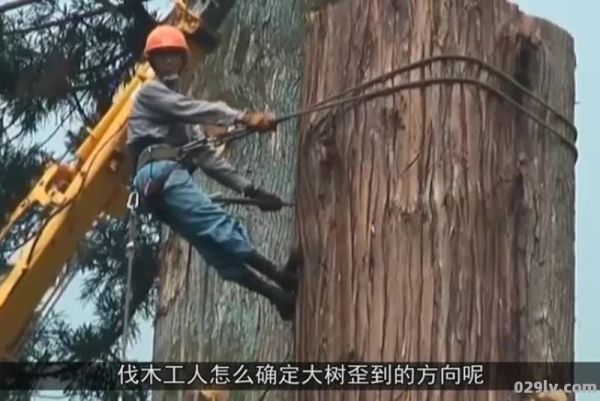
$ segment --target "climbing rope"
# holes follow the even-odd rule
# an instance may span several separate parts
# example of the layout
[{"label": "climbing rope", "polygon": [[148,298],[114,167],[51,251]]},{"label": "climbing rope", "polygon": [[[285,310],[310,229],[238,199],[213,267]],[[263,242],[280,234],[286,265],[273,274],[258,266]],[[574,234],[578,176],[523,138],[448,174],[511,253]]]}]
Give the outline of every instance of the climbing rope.
[{"label": "climbing rope", "polygon": [[[370,88],[393,78],[400,74],[409,72],[415,69],[423,68],[437,62],[452,61],[459,61],[473,63],[504,80],[552,113],[560,120],[577,136],[577,129],[570,120],[532,92],[507,74],[499,70],[490,64],[474,57],[459,55],[442,55],[423,59],[400,67],[334,95],[307,108],[275,118],[275,122],[279,123],[305,115],[352,103],[356,104],[376,98],[390,95],[405,90],[413,89],[442,84],[470,84],[485,89],[506,101],[546,129],[573,152],[577,159],[577,149],[573,141],[559,131],[526,108],[519,102],[500,90],[485,82],[473,78],[457,77],[444,77],[423,79],[404,83],[362,94],[349,96],[353,93]],[[217,144],[221,144],[245,137],[256,131],[242,128],[208,139]],[[194,145],[201,146],[202,139],[188,145],[189,150],[195,149]]]},{"label": "climbing rope", "polygon": [[[128,199],[127,206],[129,211],[128,232],[128,240],[126,245],[127,259],[127,274],[126,283],[124,291],[123,326],[123,330],[121,340],[121,361],[125,363],[127,351],[127,342],[129,333],[130,313],[130,304],[132,295],[131,286],[133,267],[135,259],[137,232],[137,209],[139,205],[139,197],[137,191],[132,191]],[[119,394],[119,400],[124,400],[124,391],[122,388]]]},{"label": "climbing rope", "polygon": [[405,73],[418,68],[422,68],[437,62],[452,61],[471,63],[477,64],[480,67],[502,78],[538,103],[554,113],[560,119],[574,131],[576,131],[575,127],[568,119],[555,109],[551,107],[548,103],[541,99],[530,90],[517,81],[509,75],[486,62],[480,59],[471,56],[459,55],[440,55],[427,58],[411,63],[405,65],[390,71],[370,80],[339,93],[317,104],[321,104],[347,95],[354,92],[365,89],[374,85],[393,78],[398,75]]},{"label": "climbing rope", "polygon": [[128,200],[127,207],[129,210],[128,233],[128,241],[126,247],[128,263],[126,285],[124,298],[125,298],[123,314],[124,318],[121,357],[124,362],[126,355],[127,339],[129,328],[129,310],[131,298],[131,284],[133,268],[135,257],[137,233],[137,209],[139,205],[139,196],[134,190],[130,195]]}]

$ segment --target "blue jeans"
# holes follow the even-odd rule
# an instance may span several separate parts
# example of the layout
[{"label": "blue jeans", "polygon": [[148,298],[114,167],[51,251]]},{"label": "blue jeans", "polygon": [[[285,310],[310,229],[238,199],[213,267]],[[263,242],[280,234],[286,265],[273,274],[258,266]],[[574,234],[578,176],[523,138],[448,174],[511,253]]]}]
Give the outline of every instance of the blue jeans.
[{"label": "blue jeans", "polygon": [[[162,199],[164,212],[156,216],[161,221],[185,239],[193,246],[209,265],[212,265],[223,279],[233,281],[239,279],[245,269],[244,262],[253,251],[254,247],[244,226],[236,219],[212,201],[206,193],[202,190],[188,171],[180,166],[172,171],[163,188]],[[148,163],[135,174],[134,185],[143,200],[144,187],[151,180],[170,166],[177,163],[167,160]]]}]

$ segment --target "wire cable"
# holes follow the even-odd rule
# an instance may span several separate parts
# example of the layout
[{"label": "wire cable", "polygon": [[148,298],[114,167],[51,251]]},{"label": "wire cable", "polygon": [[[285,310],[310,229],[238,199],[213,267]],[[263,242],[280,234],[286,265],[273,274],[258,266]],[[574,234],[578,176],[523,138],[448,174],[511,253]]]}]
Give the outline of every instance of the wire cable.
[{"label": "wire cable", "polygon": [[[351,93],[368,88],[392,78],[397,75],[441,61],[460,61],[473,62],[494,73],[513,85],[521,91],[552,112],[564,122],[576,133],[576,128],[568,119],[511,77],[489,64],[474,57],[458,55],[445,55],[427,58],[405,65],[381,75],[373,79],[343,91],[310,107],[276,118],[274,122],[279,123],[305,115],[351,103],[358,103],[385,96],[404,90],[420,88],[438,84],[470,84],[488,90],[509,103],[545,128],[577,155],[577,149],[574,143],[560,132],[527,109],[521,104],[500,90],[495,88],[489,84],[472,78],[456,77],[430,78],[401,84],[360,95],[343,97]],[[232,131],[210,139],[212,141],[221,143],[243,138],[257,130],[242,129]],[[77,197],[77,195],[55,212],[49,219],[61,211]],[[86,176],[83,177],[78,193],[83,188]],[[119,128],[113,135],[119,132],[125,128]],[[105,144],[111,143],[108,139]],[[94,156],[99,155],[99,151]]]}]

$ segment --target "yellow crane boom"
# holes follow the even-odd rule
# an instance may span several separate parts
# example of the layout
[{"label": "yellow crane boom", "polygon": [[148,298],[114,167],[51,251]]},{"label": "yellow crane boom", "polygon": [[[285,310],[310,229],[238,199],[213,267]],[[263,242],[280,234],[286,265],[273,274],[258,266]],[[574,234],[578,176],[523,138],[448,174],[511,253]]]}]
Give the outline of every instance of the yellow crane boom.
[{"label": "yellow crane boom", "polygon": [[[127,121],[135,92],[147,79],[151,79],[154,73],[148,63],[139,64],[134,77],[125,85],[121,87],[111,107],[77,150],[75,163],[68,165],[54,163],[48,166],[41,178],[12,214],[7,224],[0,233],[0,240],[4,240],[12,227],[35,205],[42,206],[49,216],[36,236],[25,245],[13,268],[0,285],[0,361],[15,360],[26,337],[26,331],[42,299],[61,276],[63,268],[76,249],[77,243],[90,229],[97,218],[104,214],[124,216],[128,195],[128,184],[132,165],[125,147]],[[200,32],[206,35],[201,17],[193,14],[182,0],[177,0],[169,21],[189,34],[188,38],[201,37]],[[184,82],[188,81],[193,68],[206,52],[207,45],[188,39],[191,53],[184,77]]]}]

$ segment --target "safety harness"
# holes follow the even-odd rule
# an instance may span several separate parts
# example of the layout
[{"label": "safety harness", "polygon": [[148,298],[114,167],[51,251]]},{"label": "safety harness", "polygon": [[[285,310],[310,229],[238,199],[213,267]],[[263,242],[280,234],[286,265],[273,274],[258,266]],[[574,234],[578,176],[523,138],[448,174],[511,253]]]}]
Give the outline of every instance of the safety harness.
[{"label": "safety harness", "polygon": [[[182,167],[179,163],[176,164],[172,164],[162,169],[149,180],[143,190],[141,198],[142,202],[141,204],[145,210],[157,214],[162,212],[161,195],[166,181],[175,169]],[[179,162],[177,149],[167,145],[158,144],[160,145],[152,145],[146,148],[139,156],[137,166],[137,171],[150,162],[163,160],[171,160]],[[135,191],[134,187],[131,191]]]},{"label": "safety harness", "polygon": [[[205,137],[194,140],[179,146],[173,146],[162,143],[154,143],[144,147],[136,158],[136,171],[140,169],[147,164],[154,161],[169,160],[178,162],[162,170],[145,188],[142,199],[145,200],[145,207],[149,210],[156,211],[160,210],[160,195],[167,179],[174,170],[182,167],[191,171],[195,168],[194,157],[198,151],[210,147],[219,146],[235,140],[243,138],[257,131],[246,127],[245,128],[235,129],[215,137]],[[228,198],[213,197],[213,201],[219,201],[228,203],[249,204],[256,204],[256,202],[248,199]],[[275,120],[277,123],[284,119]]]},{"label": "safety harness", "polygon": [[[128,241],[126,247],[128,263],[127,279],[125,291],[123,331],[121,350],[123,360],[125,360],[128,339],[131,292],[131,284],[133,268],[136,252],[138,229],[138,212],[143,211],[150,212],[155,215],[160,216],[164,211],[164,206],[162,202],[162,191],[167,180],[173,171],[182,167],[190,170],[194,168],[191,161],[193,153],[216,142],[210,138],[203,138],[192,142],[180,147],[175,147],[162,143],[155,142],[150,144],[143,144],[142,150],[138,153],[133,147],[131,151],[135,164],[134,168],[136,172],[149,163],[164,160],[171,160],[176,162],[162,169],[150,179],[143,189],[142,194],[138,193],[134,183],[135,174],[132,174],[129,185],[130,193],[127,204],[129,212],[128,231]],[[226,203],[243,203],[244,200],[238,200],[234,198],[212,198],[216,201],[222,200]],[[241,131],[235,136],[231,136],[232,139],[239,135]],[[245,129],[244,136],[248,134]]]}]

